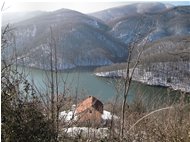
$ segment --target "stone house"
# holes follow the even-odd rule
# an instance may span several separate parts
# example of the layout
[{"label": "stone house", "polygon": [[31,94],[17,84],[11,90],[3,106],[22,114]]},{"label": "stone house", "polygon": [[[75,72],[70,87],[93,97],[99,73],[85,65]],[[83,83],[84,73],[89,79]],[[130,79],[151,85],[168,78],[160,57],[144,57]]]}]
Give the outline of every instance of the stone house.
[{"label": "stone house", "polygon": [[103,113],[103,103],[99,100],[96,98],[92,96],[90,96],[77,105],[75,112],[78,118],[78,123],[84,125],[93,126],[97,126],[101,124],[102,119],[101,117]]}]

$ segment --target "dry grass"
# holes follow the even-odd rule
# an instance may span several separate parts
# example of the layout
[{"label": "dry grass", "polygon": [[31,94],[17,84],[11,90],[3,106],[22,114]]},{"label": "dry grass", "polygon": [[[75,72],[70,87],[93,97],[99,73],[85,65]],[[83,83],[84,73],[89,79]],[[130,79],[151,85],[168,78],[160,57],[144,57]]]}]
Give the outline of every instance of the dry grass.
[{"label": "dry grass", "polygon": [[[161,109],[158,111],[153,111],[156,113],[150,113],[138,114],[132,113],[129,118],[128,116],[126,127],[126,141],[151,142],[155,142],[159,141],[164,142],[189,142],[190,140],[190,134],[189,136],[190,130],[190,105],[175,105],[171,107],[168,107],[168,109]],[[138,120],[139,124],[135,122],[137,122]],[[137,124],[134,126],[135,123]],[[139,119],[142,121],[139,121]],[[143,117],[146,116],[148,117]]]},{"label": "dry grass", "polygon": [[[144,104],[143,100],[139,98],[135,99],[133,103],[131,103],[127,109],[126,107],[126,117],[124,141],[129,142],[190,142],[190,104],[188,101],[188,97],[190,94],[185,94],[186,96],[185,98],[182,94],[178,101],[171,103],[166,103],[160,104],[160,106],[157,105],[157,108],[153,106],[153,108],[146,108],[146,104]],[[115,134],[110,136],[110,141],[119,141],[119,130],[120,129],[116,130],[119,126],[119,122],[114,122],[114,126],[109,129],[113,132],[109,134]],[[121,109],[116,109],[117,112]],[[170,100],[167,101],[170,102]]]}]

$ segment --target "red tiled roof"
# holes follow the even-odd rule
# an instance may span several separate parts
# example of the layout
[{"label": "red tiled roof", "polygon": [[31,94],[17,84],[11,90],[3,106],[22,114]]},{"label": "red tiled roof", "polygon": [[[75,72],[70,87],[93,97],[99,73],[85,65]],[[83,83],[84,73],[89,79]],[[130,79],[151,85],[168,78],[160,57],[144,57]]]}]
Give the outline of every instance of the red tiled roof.
[{"label": "red tiled roof", "polygon": [[90,107],[92,107],[98,111],[102,113],[103,113],[103,103],[99,100],[96,98],[92,96],[89,96],[89,97],[85,99],[85,100],[78,104],[76,109],[76,113],[79,113],[84,111]]}]

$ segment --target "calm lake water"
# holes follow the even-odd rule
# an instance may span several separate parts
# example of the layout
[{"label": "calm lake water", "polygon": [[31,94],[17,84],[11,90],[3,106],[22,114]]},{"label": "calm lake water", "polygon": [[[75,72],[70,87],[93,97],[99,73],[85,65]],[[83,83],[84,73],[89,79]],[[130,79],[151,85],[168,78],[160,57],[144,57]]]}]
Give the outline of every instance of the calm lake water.
[{"label": "calm lake water", "polygon": [[[59,72],[58,74],[59,86],[59,91],[61,94],[64,90],[65,87],[71,91],[69,91],[71,95],[77,95],[75,94],[87,96],[92,95],[104,102],[108,101],[112,101],[116,96],[117,92],[114,86],[115,82],[116,79],[96,77],[92,72],[77,71],[74,71],[70,72]],[[144,99],[150,101],[150,99],[156,101],[161,100],[165,97],[167,96],[169,89],[162,87],[149,86],[141,83],[135,82],[133,82],[129,92],[128,101],[130,101],[134,99],[136,95],[142,95]],[[50,79],[50,75],[51,75],[49,71],[45,71],[38,69],[22,67],[18,67],[18,71],[20,72],[24,72],[24,73],[27,77],[27,79],[31,82],[33,82],[40,92],[45,93],[46,93],[51,90],[49,86],[48,88],[48,79]],[[174,96],[177,92],[172,92],[174,93],[169,93]]]}]

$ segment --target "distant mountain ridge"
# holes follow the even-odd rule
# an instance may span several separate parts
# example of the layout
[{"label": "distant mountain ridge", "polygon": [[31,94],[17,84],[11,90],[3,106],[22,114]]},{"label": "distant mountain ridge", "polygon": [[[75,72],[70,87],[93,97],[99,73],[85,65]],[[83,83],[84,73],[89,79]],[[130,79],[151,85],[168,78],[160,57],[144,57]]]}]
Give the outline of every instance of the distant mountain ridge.
[{"label": "distant mountain ridge", "polygon": [[175,36],[182,35],[189,35],[190,33],[190,6],[186,6],[182,7],[176,7],[157,13],[153,13],[137,14],[134,16],[127,17],[122,17],[116,21],[111,25],[112,29],[108,32],[116,38],[126,43],[127,45],[134,41],[136,33],[140,33],[141,34],[142,40],[148,37],[149,41],[155,41],[161,38],[172,36],[177,35]]},{"label": "distant mountain ridge", "polygon": [[5,13],[2,13],[2,25],[5,25],[11,23],[16,23],[29,19],[33,17],[39,16],[47,12],[39,11],[23,12],[7,12],[7,14],[5,10]]},{"label": "distant mountain ridge", "polygon": [[[166,39],[171,37],[170,42],[175,42],[176,38],[182,36],[185,38],[189,39],[190,31],[190,6],[171,7],[173,6],[160,3],[139,3],[130,5],[113,8],[88,15],[75,11],[66,9],[62,9],[51,12],[45,12],[42,14],[38,14],[22,21],[14,24],[16,41],[17,55],[19,59],[18,63],[34,67],[45,69],[50,69],[51,49],[56,47],[56,59],[54,56],[53,60],[57,60],[57,65],[59,70],[81,66],[97,66],[108,65],[116,63],[125,62],[127,58],[128,50],[129,45],[134,42],[138,34],[140,40],[136,44],[140,45],[147,38],[149,43],[157,43],[155,44],[149,44],[149,49],[154,48],[148,51],[154,51],[159,44]],[[14,52],[8,48],[6,54],[1,57]],[[184,45],[181,41],[180,45]]]},{"label": "distant mountain ridge", "polygon": [[165,10],[174,6],[167,4],[166,4],[155,2],[145,2],[143,3],[137,3],[121,6],[112,8],[97,12],[91,14],[91,15],[100,19],[106,23],[111,23],[116,20],[121,18],[122,17],[126,17],[135,16],[137,14],[153,13],[157,13]]},{"label": "distant mountain ridge", "polygon": [[15,30],[16,44],[17,50],[17,54],[19,57],[18,63],[23,64],[23,63],[29,66],[36,67],[44,69],[50,69],[51,49],[56,45],[56,59],[54,56],[53,60],[57,60],[57,65],[59,70],[67,68],[71,68],[79,66],[95,66],[106,65],[121,61],[127,55],[127,51],[124,47],[124,44],[116,40],[111,36],[105,32],[108,28],[107,25],[96,19],[84,14],[75,11],[64,9],[53,12],[46,13],[40,16],[34,17],[18,23],[14,24]]}]

